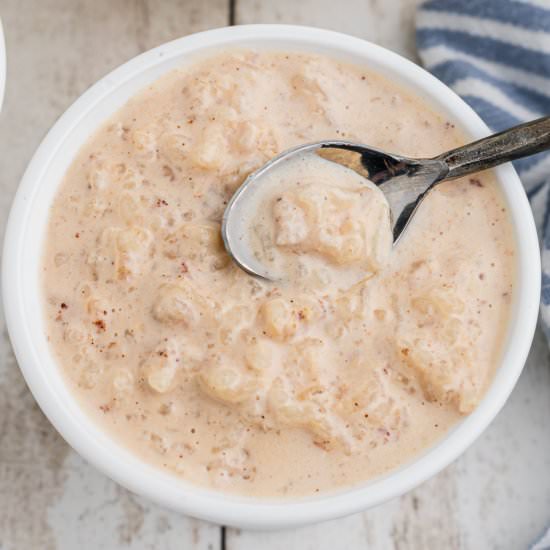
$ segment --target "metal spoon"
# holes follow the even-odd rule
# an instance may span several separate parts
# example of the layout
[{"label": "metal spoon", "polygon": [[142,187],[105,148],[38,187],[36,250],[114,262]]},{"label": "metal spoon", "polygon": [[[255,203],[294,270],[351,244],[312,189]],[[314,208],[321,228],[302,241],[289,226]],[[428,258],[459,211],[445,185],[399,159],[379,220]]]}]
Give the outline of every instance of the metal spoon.
[{"label": "metal spoon", "polygon": [[262,176],[296,154],[309,153],[318,155],[353,169],[377,185],[384,193],[389,205],[394,245],[396,244],[409,224],[422,201],[438,183],[468,175],[520,158],[550,149],[550,117],[543,117],[452,150],[430,159],[414,159],[392,154],[357,143],[343,140],[328,140],[297,146],[282,153],[248,176],[230,200],[225,210],[222,223],[222,237],[228,253],[241,268],[252,275],[267,279],[274,279],[273,274],[248,250],[245,232],[247,227],[243,222],[252,203],[251,198],[262,181]]}]

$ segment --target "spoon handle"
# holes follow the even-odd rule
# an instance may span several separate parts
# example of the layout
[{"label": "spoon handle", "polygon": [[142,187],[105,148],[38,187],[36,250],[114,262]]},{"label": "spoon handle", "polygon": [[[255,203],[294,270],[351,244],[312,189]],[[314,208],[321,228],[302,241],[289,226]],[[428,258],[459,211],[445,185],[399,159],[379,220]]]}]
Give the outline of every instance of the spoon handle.
[{"label": "spoon handle", "polygon": [[480,171],[517,159],[550,149],[550,117],[544,117],[520,125],[447,152],[433,160],[444,161],[448,167],[448,172],[440,179],[444,180],[456,178]]}]

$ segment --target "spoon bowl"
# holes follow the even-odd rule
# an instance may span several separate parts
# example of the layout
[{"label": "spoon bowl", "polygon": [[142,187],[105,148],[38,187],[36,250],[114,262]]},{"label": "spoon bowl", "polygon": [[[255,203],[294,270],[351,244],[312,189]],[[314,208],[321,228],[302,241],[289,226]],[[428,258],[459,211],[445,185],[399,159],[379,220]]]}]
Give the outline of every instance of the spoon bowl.
[{"label": "spoon bowl", "polygon": [[223,216],[221,232],[226,249],[236,263],[249,274],[272,280],[276,278],[251,252],[247,244],[246,234],[248,227],[245,222],[252,197],[257,193],[266,173],[278,167],[285,162],[303,153],[314,154],[352,169],[378,186],[384,193],[389,206],[391,227],[393,231],[394,244],[399,239],[415,208],[433,185],[442,179],[448,170],[444,162],[437,159],[418,160],[392,154],[354,142],[341,140],[332,140],[309,143],[289,149],[274,158],[247,177],[228,203]]}]

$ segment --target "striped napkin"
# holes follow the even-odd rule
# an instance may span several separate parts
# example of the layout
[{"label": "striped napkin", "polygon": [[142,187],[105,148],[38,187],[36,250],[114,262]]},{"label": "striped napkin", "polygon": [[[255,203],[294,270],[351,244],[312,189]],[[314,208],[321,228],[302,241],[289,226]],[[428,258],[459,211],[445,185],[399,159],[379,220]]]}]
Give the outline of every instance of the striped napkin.
[{"label": "striped napkin", "polygon": [[[550,114],[550,0],[430,0],[421,5],[417,14],[417,44],[420,57],[425,67],[459,94],[481,117],[494,132],[526,121]],[[541,315],[543,328],[550,341],[550,152],[540,154],[513,162],[531,202],[541,241],[542,255],[542,292]]]}]

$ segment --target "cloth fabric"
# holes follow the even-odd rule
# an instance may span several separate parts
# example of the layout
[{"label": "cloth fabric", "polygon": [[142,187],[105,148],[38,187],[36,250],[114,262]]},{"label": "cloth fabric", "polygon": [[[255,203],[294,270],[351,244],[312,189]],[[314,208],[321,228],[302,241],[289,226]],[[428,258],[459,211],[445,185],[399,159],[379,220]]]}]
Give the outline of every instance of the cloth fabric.
[{"label": "cloth fabric", "polygon": [[[455,91],[474,109],[494,132],[543,116],[550,115],[550,0],[430,0],[421,5],[417,13],[417,45],[420,58],[426,68]],[[550,340],[550,152],[540,154],[513,162],[531,202],[539,234],[542,252],[542,277],[541,320],[546,336]]]}]

